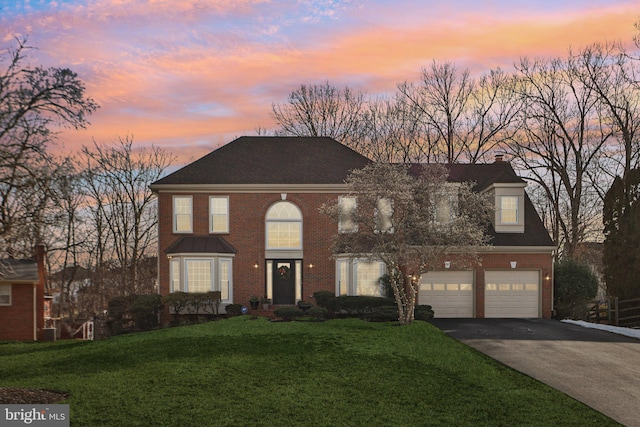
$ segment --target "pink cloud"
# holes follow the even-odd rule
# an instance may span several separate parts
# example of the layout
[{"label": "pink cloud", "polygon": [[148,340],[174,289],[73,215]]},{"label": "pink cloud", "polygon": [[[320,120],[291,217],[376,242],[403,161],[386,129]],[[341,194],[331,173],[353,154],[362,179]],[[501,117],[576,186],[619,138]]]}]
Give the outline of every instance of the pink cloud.
[{"label": "pink cloud", "polygon": [[96,99],[102,107],[91,117],[92,127],[82,132],[65,131],[62,135],[67,150],[91,142],[92,137],[101,142],[108,142],[132,133],[136,142],[147,145],[153,142],[178,150],[183,146],[194,146],[205,151],[242,134],[252,134],[257,127],[272,128],[271,103],[285,101],[288,93],[303,83],[319,83],[327,80],[339,86],[347,84],[374,94],[393,90],[398,82],[417,78],[420,68],[435,60],[450,60],[479,73],[499,65],[507,71],[520,56],[564,56],[570,46],[577,48],[596,41],[615,40],[631,41],[640,1],[627,2],[605,8],[584,8],[571,13],[534,12],[501,14],[494,10],[451,13],[447,5],[413,10],[411,5],[366,3],[361,6],[329,2],[326,10],[309,7],[296,16],[297,8],[305,6],[294,2],[175,0],[101,0],[73,6],[61,4],[52,13],[35,12],[12,21],[3,37],[29,30],[40,53],[38,59],[55,66],[70,66],[86,81],[88,94]]}]

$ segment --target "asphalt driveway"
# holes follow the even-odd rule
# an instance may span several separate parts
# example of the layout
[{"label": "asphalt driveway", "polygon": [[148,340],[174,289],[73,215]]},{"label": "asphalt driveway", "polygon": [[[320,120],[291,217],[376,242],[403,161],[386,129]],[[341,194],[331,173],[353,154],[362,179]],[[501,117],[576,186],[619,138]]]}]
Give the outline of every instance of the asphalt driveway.
[{"label": "asphalt driveway", "polygon": [[640,340],[598,330],[552,320],[536,319],[433,319],[431,323],[455,339],[472,347],[496,360],[555,388],[599,411],[624,425],[640,427]]}]

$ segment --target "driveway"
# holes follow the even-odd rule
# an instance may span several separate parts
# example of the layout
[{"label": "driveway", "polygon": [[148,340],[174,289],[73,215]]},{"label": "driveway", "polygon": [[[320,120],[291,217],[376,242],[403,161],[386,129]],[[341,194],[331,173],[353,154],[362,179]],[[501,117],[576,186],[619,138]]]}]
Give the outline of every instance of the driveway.
[{"label": "driveway", "polygon": [[624,425],[640,427],[640,340],[598,330],[552,320],[538,319],[434,319],[430,322],[453,338],[466,344],[502,363],[553,387],[599,411]]}]

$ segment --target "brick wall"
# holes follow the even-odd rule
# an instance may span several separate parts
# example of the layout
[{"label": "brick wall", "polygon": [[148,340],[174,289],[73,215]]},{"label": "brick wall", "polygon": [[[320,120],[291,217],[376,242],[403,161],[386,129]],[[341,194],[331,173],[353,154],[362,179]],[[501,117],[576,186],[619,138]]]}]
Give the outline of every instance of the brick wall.
[{"label": "brick wall", "polygon": [[35,286],[32,284],[12,284],[12,302],[11,306],[0,306],[0,340],[8,340],[31,341],[34,339],[34,319],[33,314],[34,294]]},{"label": "brick wall", "polygon": [[[259,193],[238,193],[228,194],[201,193],[193,195],[193,235],[209,235],[209,197],[214,195],[229,196],[229,234],[218,234],[237,249],[233,263],[234,302],[247,305],[250,295],[264,295],[266,287],[265,266],[265,215],[271,205],[281,200],[281,194]],[[329,248],[333,234],[337,231],[337,225],[330,222],[329,218],[319,212],[320,205],[330,200],[337,199],[337,195],[314,193],[287,193],[287,200],[300,208],[303,218],[303,248],[302,295],[305,300],[318,290],[334,290],[334,262]],[[172,228],[172,195],[189,193],[160,193],[159,198],[159,240],[160,244],[159,263],[159,278],[160,292],[163,296],[169,292],[169,261],[164,250],[184,234],[174,234]],[[253,267],[257,262],[258,268]]]},{"label": "brick wall", "polygon": [[[230,233],[220,235],[237,249],[233,264],[234,302],[248,305],[249,295],[264,295],[266,287],[265,266],[265,217],[267,209],[273,204],[281,200],[281,194],[247,193],[199,193],[193,195],[193,235],[209,235],[209,195],[229,196],[230,224]],[[330,222],[329,218],[319,212],[320,206],[327,201],[337,199],[337,194],[297,193],[287,193],[287,200],[301,208],[303,219],[303,248],[304,254],[302,278],[303,286],[302,293],[304,299],[308,299],[315,292],[321,290],[335,291],[335,265],[329,248],[333,236],[337,230],[337,225]],[[484,273],[486,269],[510,269],[510,261],[517,261],[519,269],[540,269],[542,278],[542,317],[551,318],[551,280],[545,280],[546,276],[552,274],[552,254],[499,253],[493,252],[482,256],[481,265],[476,268],[476,317],[484,317]],[[169,292],[169,261],[164,250],[183,235],[172,233],[172,196],[185,193],[160,193],[159,198],[159,276],[160,292],[163,296]],[[257,262],[258,268],[253,267]]]}]

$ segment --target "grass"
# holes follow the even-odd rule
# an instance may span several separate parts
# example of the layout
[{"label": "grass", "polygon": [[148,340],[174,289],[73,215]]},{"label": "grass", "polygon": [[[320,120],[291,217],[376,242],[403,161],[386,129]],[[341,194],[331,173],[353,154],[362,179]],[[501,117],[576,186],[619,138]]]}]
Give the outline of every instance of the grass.
[{"label": "grass", "polygon": [[72,426],[299,426],[411,426],[430,425],[544,426],[555,425],[596,426],[617,425],[614,421],[557,391],[501,365],[448,337],[428,323],[418,322],[405,328],[382,323],[366,323],[355,319],[312,322],[273,323],[244,316],[221,321],[123,336],[96,342],[59,341],[54,343],[0,343],[0,386],[38,388],[68,392]]}]

